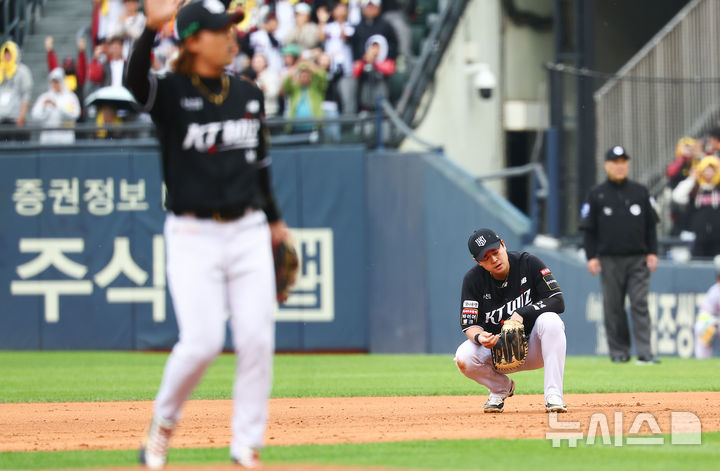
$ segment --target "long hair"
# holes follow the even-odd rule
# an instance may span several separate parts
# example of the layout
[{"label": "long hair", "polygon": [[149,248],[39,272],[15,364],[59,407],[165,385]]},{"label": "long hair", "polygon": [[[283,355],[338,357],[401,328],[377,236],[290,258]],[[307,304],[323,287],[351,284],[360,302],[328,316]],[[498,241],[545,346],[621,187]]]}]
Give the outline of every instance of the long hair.
[{"label": "long hair", "polygon": [[177,56],[171,65],[171,69],[176,73],[181,75],[190,76],[194,75],[194,66],[195,54],[191,52],[186,48],[184,46],[180,46]]}]

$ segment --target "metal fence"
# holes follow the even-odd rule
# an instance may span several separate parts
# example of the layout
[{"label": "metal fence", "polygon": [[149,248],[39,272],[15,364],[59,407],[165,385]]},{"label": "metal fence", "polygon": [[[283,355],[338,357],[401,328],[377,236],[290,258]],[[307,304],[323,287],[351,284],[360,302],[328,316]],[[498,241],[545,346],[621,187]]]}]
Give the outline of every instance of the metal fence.
[{"label": "metal fence", "polygon": [[[80,147],[88,145],[95,146],[104,141],[111,145],[115,145],[119,142],[145,141],[156,144],[156,127],[149,121],[130,121],[119,124],[97,125],[91,122],[76,123],[70,127],[49,127],[34,123],[20,127],[9,125],[0,125],[0,150],[8,148],[31,146],[55,146],[62,145]],[[272,146],[334,144],[365,144],[369,147],[375,147],[378,139],[377,132],[377,117],[374,113],[362,115],[347,115],[324,119],[289,119],[277,118],[267,119],[266,124],[271,135]],[[70,142],[64,141],[60,143],[51,140],[43,141],[43,134],[70,130],[74,135]]]},{"label": "metal fence", "polygon": [[676,143],[683,136],[701,137],[710,127],[717,126],[720,121],[720,57],[718,53],[720,16],[720,0],[692,0],[643,48],[615,75],[611,77],[594,95],[597,120],[597,142],[596,151],[597,175],[603,175],[604,153],[610,146],[622,144],[631,156],[631,176],[648,185],[656,195],[660,195],[665,182],[664,171],[668,163],[673,160]]},{"label": "metal fence", "polygon": [[8,40],[12,40],[21,46],[26,35],[32,28],[35,17],[42,6],[45,0],[0,0],[0,45]]},{"label": "metal fence", "polygon": [[[271,145],[275,147],[290,146],[306,146],[349,144],[360,144],[373,149],[380,149],[384,147],[394,147],[405,138],[409,138],[428,150],[442,153],[440,146],[426,141],[419,137],[409,126],[405,124],[389,102],[383,96],[378,96],[377,109],[374,113],[365,112],[320,119],[289,119],[276,117],[267,119],[265,123],[271,136]],[[35,123],[19,127],[12,125],[0,124],[0,152],[8,149],[33,147],[37,148],[62,146],[71,147],[84,147],[136,145],[157,146],[156,127],[148,120],[134,116],[122,124],[98,125],[91,122],[74,123],[71,127],[50,127]],[[73,135],[69,143],[63,139],[63,143],[43,141],[43,132],[70,131]]]}]

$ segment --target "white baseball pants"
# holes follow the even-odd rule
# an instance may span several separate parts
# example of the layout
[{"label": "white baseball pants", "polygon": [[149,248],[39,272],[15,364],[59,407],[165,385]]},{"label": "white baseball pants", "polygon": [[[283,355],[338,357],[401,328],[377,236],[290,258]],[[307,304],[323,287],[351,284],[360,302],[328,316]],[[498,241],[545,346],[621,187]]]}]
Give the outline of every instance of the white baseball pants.
[{"label": "white baseball pants", "polygon": [[237,221],[225,222],[168,214],[165,224],[168,281],[179,329],[179,340],[168,359],[154,407],[155,416],[174,421],[180,420],[182,406],[202,377],[206,369],[223,348],[228,314],[237,361],[234,381],[231,454],[235,455],[243,447],[259,448],[263,445],[268,413],[268,402],[271,389],[274,334],[275,280],[269,227],[263,211],[250,211]]},{"label": "white baseball pants", "polygon": [[707,359],[712,357],[713,351],[712,341],[710,345],[704,344],[701,339],[701,336],[707,327],[707,324],[702,322],[696,322],[694,326],[694,343],[695,357],[698,359]]},{"label": "white baseball pants", "polygon": [[[563,380],[566,350],[565,326],[559,315],[551,312],[545,312],[538,317],[528,339],[528,353],[525,363],[509,373],[537,369],[544,367],[544,391],[546,402],[549,395],[556,395],[563,396]],[[502,397],[506,397],[510,390],[511,382],[507,375],[499,372],[493,366],[490,349],[479,345],[468,339],[458,347],[454,361],[464,375],[489,389],[490,395]]]}]

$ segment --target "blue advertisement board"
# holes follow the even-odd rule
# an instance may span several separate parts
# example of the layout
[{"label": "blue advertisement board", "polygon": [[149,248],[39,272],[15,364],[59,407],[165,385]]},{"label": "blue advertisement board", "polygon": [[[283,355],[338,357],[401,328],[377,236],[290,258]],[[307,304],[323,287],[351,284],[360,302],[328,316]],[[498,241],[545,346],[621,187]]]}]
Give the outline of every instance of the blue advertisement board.
[{"label": "blue advertisement board", "polygon": [[[564,293],[568,354],[608,355],[599,279],[588,274],[583,258],[571,249],[551,250],[525,245],[531,224],[523,214],[439,154],[381,152],[367,153],[363,147],[273,148],[273,183],[286,223],[291,227],[300,257],[300,276],[288,300],[276,309],[276,346],[278,351],[367,351],[375,353],[452,353],[465,338],[458,325],[461,278],[474,262],[467,251],[467,236],[478,227],[494,227],[512,250],[527,250],[537,255],[552,269]],[[0,349],[170,349],[177,338],[177,327],[167,286],[165,268],[163,190],[158,152],[154,146],[127,147],[6,149],[0,159]],[[663,259],[651,279],[649,300],[654,350],[659,355],[691,357],[694,349],[693,325],[706,290],[716,281],[712,262],[678,263]]]},{"label": "blue advertisement board", "polygon": [[[144,149],[103,147],[94,149],[63,148],[6,152],[0,157],[0,277],[2,308],[0,316],[0,349],[169,349],[177,339],[177,328],[166,284],[165,266],[163,188],[157,149]],[[283,350],[334,349],[367,349],[364,297],[364,273],[336,278],[335,260],[342,260],[342,249],[352,246],[357,257],[364,257],[364,182],[356,175],[363,175],[363,148],[317,150],[273,150],[273,177],[279,203],[294,234],[301,261],[300,277],[288,301],[277,309],[278,330],[277,347]]]}]

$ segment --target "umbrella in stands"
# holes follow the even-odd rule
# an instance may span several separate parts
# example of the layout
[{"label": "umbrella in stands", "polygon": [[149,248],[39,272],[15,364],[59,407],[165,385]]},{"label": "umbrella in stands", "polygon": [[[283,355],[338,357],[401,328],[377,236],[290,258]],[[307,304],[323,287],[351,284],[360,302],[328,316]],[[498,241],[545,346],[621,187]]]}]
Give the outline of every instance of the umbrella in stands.
[{"label": "umbrella in stands", "polygon": [[131,93],[125,88],[121,86],[107,86],[99,89],[87,96],[85,100],[85,107],[94,106],[99,108],[108,104],[118,110],[136,111],[137,103]]}]

